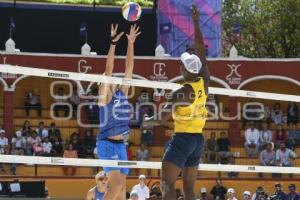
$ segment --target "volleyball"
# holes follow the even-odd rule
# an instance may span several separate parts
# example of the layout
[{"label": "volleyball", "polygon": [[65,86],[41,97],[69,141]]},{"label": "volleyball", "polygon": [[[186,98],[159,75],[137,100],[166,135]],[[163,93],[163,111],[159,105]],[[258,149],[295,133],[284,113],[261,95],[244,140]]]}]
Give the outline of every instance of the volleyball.
[{"label": "volleyball", "polygon": [[128,21],[132,22],[136,21],[140,18],[142,11],[142,10],[139,4],[134,2],[129,2],[125,4],[122,8],[122,14],[124,18]]}]

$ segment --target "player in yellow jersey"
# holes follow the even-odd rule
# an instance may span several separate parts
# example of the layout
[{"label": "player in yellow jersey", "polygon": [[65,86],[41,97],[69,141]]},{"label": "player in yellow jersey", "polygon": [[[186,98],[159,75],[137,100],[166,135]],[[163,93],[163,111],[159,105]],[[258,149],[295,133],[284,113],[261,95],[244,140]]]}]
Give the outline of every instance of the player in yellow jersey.
[{"label": "player in yellow jersey", "polygon": [[172,105],[172,112],[163,113],[161,122],[160,123],[164,125],[172,116],[174,121],[174,130],[175,134],[167,148],[162,163],[161,185],[163,194],[163,200],[176,200],[175,183],[181,171],[182,172],[184,195],[184,200],[195,200],[194,187],[197,175],[197,168],[199,164],[204,145],[204,138],[202,134],[206,119],[207,111],[205,107],[210,77],[207,65],[206,56],[206,52],[202,34],[199,27],[199,10],[193,5],[191,9],[195,32],[195,48],[188,52],[182,54],[181,57],[180,71],[184,79],[183,87],[173,93],[169,104],[170,108]]}]

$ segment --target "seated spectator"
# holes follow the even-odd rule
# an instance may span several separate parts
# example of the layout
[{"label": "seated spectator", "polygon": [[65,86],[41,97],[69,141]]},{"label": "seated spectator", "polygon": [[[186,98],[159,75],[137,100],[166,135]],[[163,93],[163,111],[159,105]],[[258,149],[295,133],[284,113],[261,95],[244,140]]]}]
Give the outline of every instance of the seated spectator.
[{"label": "seated spectator", "polygon": [[287,108],[287,124],[289,125],[291,123],[295,123],[295,124],[299,123],[299,109],[297,105],[293,102],[290,102]]},{"label": "seated spectator", "polygon": [[79,134],[75,132],[73,132],[70,137],[70,144],[72,144],[74,150],[76,150],[79,158],[81,158],[83,156],[82,149],[82,144],[79,138]]},{"label": "seated spectator", "polygon": [[93,135],[93,132],[90,130],[86,130],[84,139],[83,140],[83,146],[85,157],[93,157],[94,148],[95,148],[96,141]]},{"label": "seated spectator", "polygon": [[45,126],[44,122],[42,121],[40,121],[37,129],[36,130],[37,133],[39,137],[43,139],[44,138],[49,136],[49,133]]},{"label": "seated spectator", "polygon": [[[92,125],[98,125],[99,123],[99,113],[98,98],[91,98],[86,101],[90,104],[85,106],[84,107],[86,112],[88,123]],[[98,91],[97,89],[93,89],[88,95],[97,97],[98,95]]]},{"label": "seated spectator", "polygon": [[296,147],[297,144],[298,146],[300,139],[300,130],[297,130],[297,125],[294,123],[290,123],[289,128],[290,128],[288,132],[288,147],[292,149],[293,150],[295,149],[292,147]]},{"label": "seated spectator", "polygon": [[29,112],[32,108],[33,109],[37,110],[38,116],[41,116],[41,112],[42,108],[40,101],[40,96],[35,94],[33,90],[31,91],[29,91],[28,95],[27,93],[25,104],[24,106],[26,113],[27,118],[29,116]]},{"label": "seated spectator", "polygon": [[221,132],[220,134],[220,138],[217,140],[218,150],[218,162],[220,163],[224,163],[224,159],[226,163],[227,160],[229,156],[230,157],[232,155],[230,151],[230,144],[231,146],[230,140],[226,137],[226,133],[225,132]]},{"label": "seated spectator", "polygon": [[[292,160],[295,160],[297,156],[296,153],[291,150],[287,148],[286,149],[286,144],[287,143],[283,142],[280,144],[280,148],[276,151],[276,160],[277,166],[287,167],[291,167],[292,165]],[[292,178],[292,174],[289,174],[290,178]],[[281,174],[279,174],[278,177],[281,177]]]},{"label": "seated spectator", "polygon": [[258,186],[260,187],[257,187],[256,192],[253,194],[252,199],[253,200],[267,200],[269,199],[267,194],[262,186]]},{"label": "seated spectator", "polygon": [[277,102],[276,102],[273,107],[272,114],[271,112],[273,122],[277,125],[282,123],[282,112],[280,104]]},{"label": "seated spectator", "polygon": [[212,189],[210,193],[212,196],[213,194],[213,199],[216,200],[225,200],[225,194],[227,193],[227,189],[223,186],[221,181],[222,180],[218,179],[216,180],[216,184]]},{"label": "seated spectator", "polygon": [[207,162],[211,164],[215,164],[217,161],[217,147],[216,134],[215,132],[211,132],[210,137],[206,142],[205,148],[206,152]]},{"label": "seated spectator", "polygon": [[268,105],[264,105],[264,116],[263,121],[267,123],[270,123],[272,121],[272,117],[270,107]]},{"label": "seated spectator", "polygon": [[286,142],[288,138],[287,135],[286,131],[283,128],[281,124],[278,124],[277,126],[277,130],[275,132],[275,147],[278,148],[279,148],[279,147],[282,142]]},{"label": "seated spectator", "polygon": [[61,131],[57,128],[55,123],[53,121],[50,125],[48,133],[49,133],[49,138],[56,136],[60,142],[61,140],[62,142],[61,135]]},{"label": "seated spectator", "polygon": [[[24,137],[22,135],[22,131],[16,131],[16,133],[13,137],[11,141],[11,154],[14,155],[24,155],[24,151],[23,146],[24,148],[25,141]],[[11,169],[11,170],[14,176],[15,174],[16,176],[16,169],[17,165],[16,164],[12,164]]]},{"label": "seated spectator", "polygon": [[235,196],[235,190],[233,188],[229,188],[227,191],[227,200],[237,200]]},{"label": "seated spectator", "polygon": [[9,138],[5,137],[5,132],[2,128],[0,131],[0,154],[8,154],[9,150],[8,139]]},{"label": "seated spectator", "polygon": [[145,200],[149,198],[150,197],[149,193],[149,189],[145,183],[146,178],[145,175],[140,175],[139,178],[139,184],[138,184],[134,186],[133,187],[131,191],[135,191],[137,192],[139,197],[138,199],[141,200]]},{"label": "seated spectator", "polygon": [[287,196],[286,200],[300,200],[300,193],[299,195],[296,191],[296,187],[295,184],[291,184],[288,186],[289,192],[287,195]]},{"label": "seated spectator", "polygon": [[62,142],[60,141],[59,140],[57,136],[53,136],[50,141],[52,145],[52,151],[51,153],[53,157],[58,156],[58,157],[62,156],[63,146]]},{"label": "seated spectator", "polygon": [[244,191],[243,194],[243,200],[251,200],[251,192],[249,191]]},{"label": "seated spectator", "polygon": [[47,157],[50,156],[51,156],[52,149],[52,145],[51,142],[50,142],[48,137],[47,137],[45,138],[44,139],[44,140],[42,144],[42,155]]},{"label": "seated spectator", "polygon": [[32,150],[33,146],[31,132],[29,135],[29,133],[25,135],[24,138],[24,154],[29,156],[33,155],[33,151]]},{"label": "seated spectator", "polygon": [[25,120],[23,124],[22,131],[22,136],[30,135],[32,130],[31,131],[31,126],[29,121],[27,120]]},{"label": "seated spectator", "polygon": [[286,200],[287,196],[282,190],[282,188],[281,184],[277,182],[276,184],[275,182],[275,193],[269,197],[271,198],[269,199],[273,199]]},{"label": "seated spectator", "polygon": [[55,105],[53,109],[55,113],[55,116],[58,117],[59,117],[59,111],[64,111],[64,116],[67,117],[69,115],[70,109],[68,105],[66,105],[68,102],[69,101],[65,98],[67,97],[65,93],[63,88],[59,88],[57,93],[55,95],[55,100],[54,98],[55,103],[57,103],[57,105]]},{"label": "seated spectator", "polygon": [[[266,149],[261,152],[260,155],[260,165],[263,166],[275,166],[276,162],[275,161],[275,151],[273,149],[273,144],[271,143],[267,143],[266,148]],[[264,177],[262,173],[259,173],[260,178]]]},{"label": "seated spectator", "polygon": [[127,156],[128,160],[133,160],[133,156],[134,157],[132,149],[131,150],[132,143],[129,142],[127,146]]},{"label": "seated spectator", "polygon": [[76,117],[78,105],[80,104],[80,97],[78,95],[78,91],[76,86],[73,87],[73,92],[69,100],[69,101],[72,106],[73,112],[73,116]]},{"label": "seated spectator", "polygon": [[[153,126],[147,126],[142,122],[141,123],[141,144],[145,144],[148,145],[152,144],[153,132]],[[147,117],[149,116],[146,114],[145,114],[142,121],[146,120],[144,119]]]},{"label": "seated spectator", "polygon": [[[253,157],[257,156],[260,144],[259,145],[259,141],[260,135],[258,129],[255,128],[255,124],[252,122],[249,123],[249,127],[245,132],[245,144],[244,144],[246,151],[248,157]],[[251,147],[252,149],[252,150],[250,149]]]},{"label": "seated spectator", "polygon": [[[67,148],[64,151],[63,157],[66,158],[78,158],[77,150],[73,149],[73,145],[71,144],[69,144]],[[75,167],[64,167],[63,169],[64,175],[69,176],[69,175],[74,176],[76,172],[77,168]],[[71,169],[71,174],[69,174],[69,169]]]},{"label": "seated spectator", "polygon": [[136,157],[138,161],[148,161],[150,157],[150,153],[146,146],[147,145],[141,144],[140,149],[137,150]]},{"label": "seated spectator", "polygon": [[137,191],[131,191],[130,195],[129,200],[139,200],[139,196]]},{"label": "seated spectator", "polygon": [[262,125],[262,129],[260,131],[259,143],[260,145],[260,150],[263,150],[265,148],[266,144],[271,143],[273,138],[272,137],[272,132],[269,128],[267,123],[265,122],[263,122]]},{"label": "seated spectator", "polygon": [[157,185],[152,186],[150,193],[150,198],[156,199],[160,198],[161,200],[162,194],[160,188],[160,186],[156,184]]},{"label": "seated spectator", "polygon": [[[228,178],[236,178],[240,175],[239,174],[238,172],[228,172],[227,175],[228,173]],[[228,160],[228,164],[233,165],[237,164],[235,162],[235,157],[234,156],[230,156]]]}]

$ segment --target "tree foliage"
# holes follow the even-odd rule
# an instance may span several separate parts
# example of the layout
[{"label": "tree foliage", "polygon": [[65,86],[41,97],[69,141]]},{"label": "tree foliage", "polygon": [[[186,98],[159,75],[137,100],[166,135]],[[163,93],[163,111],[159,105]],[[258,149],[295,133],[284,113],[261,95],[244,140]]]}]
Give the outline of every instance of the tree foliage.
[{"label": "tree foliage", "polygon": [[[239,54],[248,57],[272,57],[276,58],[287,57],[285,58],[294,57],[300,57],[300,0],[224,0],[223,9],[223,27],[225,39],[237,47]],[[234,27],[240,27],[240,31],[235,29]]]}]

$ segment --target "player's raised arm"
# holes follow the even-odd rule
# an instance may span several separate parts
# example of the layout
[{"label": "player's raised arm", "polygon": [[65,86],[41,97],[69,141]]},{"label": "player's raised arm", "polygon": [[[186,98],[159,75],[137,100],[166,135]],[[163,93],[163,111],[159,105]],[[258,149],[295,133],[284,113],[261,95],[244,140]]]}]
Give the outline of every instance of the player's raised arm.
[{"label": "player's raised arm", "polygon": [[[130,33],[125,35],[127,35],[128,43],[127,52],[126,65],[125,72],[125,76],[124,78],[130,79],[132,78],[134,63],[134,44],[137,36],[140,35],[141,32],[139,32],[139,27],[134,24],[134,25],[131,26]],[[122,85],[120,88],[127,97],[128,93],[130,86],[124,85]]]},{"label": "player's raised arm", "polygon": [[202,69],[199,74],[199,75],[203,77],[205,83],[206,95],[208,91],[208,87],[210,79],[210,74],[207,65],[206,55],[206,51],[202,33],[201,33],[199,25],[199,12],[196,6],[194,5],[192,5],[191,10],[192,18],[193,18],[195,37],[195,47],[196,53],[199,57],[202,63]]},{"label": "player's raised arm", "polygon": [[[104,75],[109,76],[111,76],[113,71],[114,65],[114,61],[115,51],[116,45],[119,40],[124,33],[124,32],[117,34],[118,25],[114,26],[115,25],[111,25],[111,42],[107,58],[105,71]],[[112,96],[112,92],[110,86],[110,84],[102,83],[101,83],[99,87],[98,93],[99,97],[100,97],[98,101],[99,105],[105,105],[111,100]]]}]

